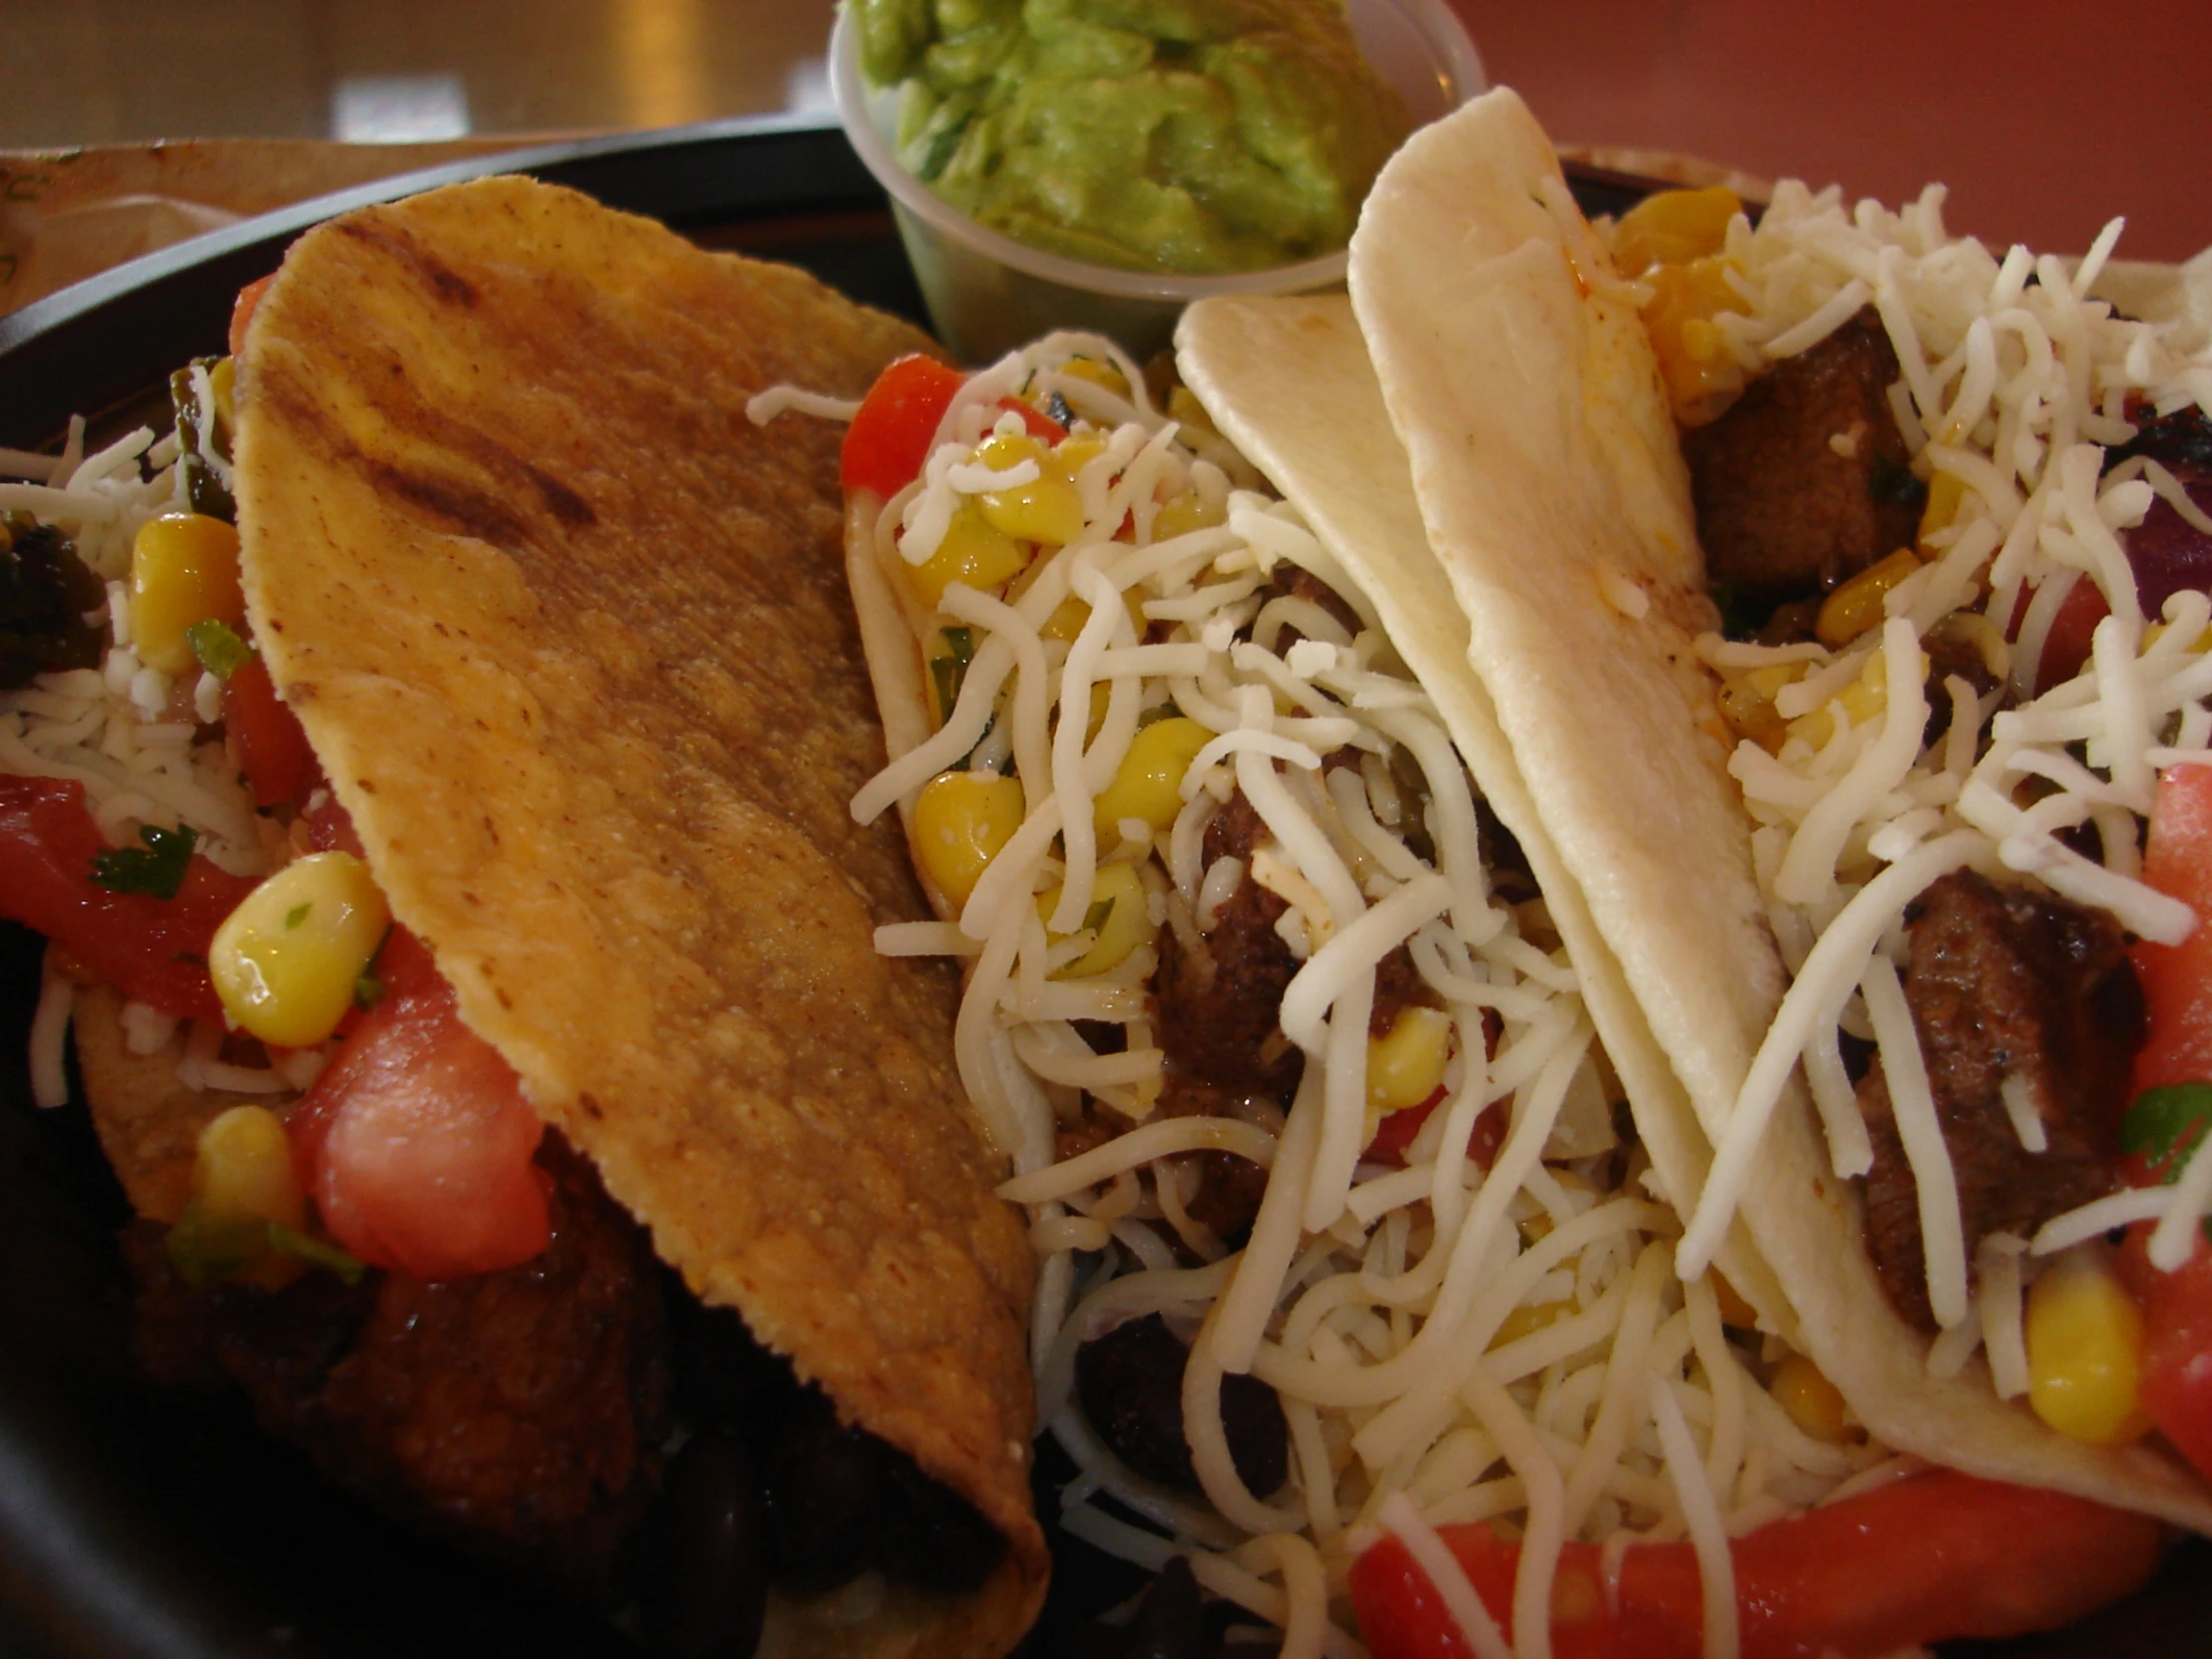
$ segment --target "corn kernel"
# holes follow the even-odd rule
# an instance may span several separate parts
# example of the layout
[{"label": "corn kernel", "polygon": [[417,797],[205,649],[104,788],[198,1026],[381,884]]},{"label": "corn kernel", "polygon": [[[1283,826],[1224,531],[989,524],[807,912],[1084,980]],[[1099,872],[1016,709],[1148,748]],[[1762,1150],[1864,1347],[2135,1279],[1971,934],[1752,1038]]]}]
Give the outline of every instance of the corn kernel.
[{"label": "corn kernel", "polygon": [[1124,374],[1111,362],[1093,358],[1077,356],[1060,365],[1059,372],[1063,375],[1091,382],[1125,399],[1131,397],[1131,386]]},{"label": "corn kernel", "polygon": [[[2170,625],[2163,622],[2153,622],[2146,626],[2142,634],[2140,650],[2146,655],[2153,645],[2169,631]],[[2184,649],[2194,654],[2212,653],[2212,628],[2202,633]]]},{"label": "corn kernel", "polygon": [[1171,389],[1167,402],[1167,414],[1187,431],[1210,437],[1221,437],[1220,432],[1198,397],[1185,386],[1177,385]]},{"label": "corn kernel", "polygon": [[1035,460],[1041,475],[1032,482],[978,494],[972,499],[985,522],[1008,537],[1058,546],[1076,538],[1085,523],[1080,495],[1053,455],[1032,437],[1025,434],[988,438],[978,447],[977,460],[994,470],[1007,472],[1026,460]]},{"label": "corn kernel", "polygon": [[1452,1022],[1444,1011],[1417,1005],[1403,1008],[1382,1038],[1369,1038],[1367,1074],[1368,1105],[1385,1113],[1408,1109],[1426,1100],[1442,1082],[1448,1057]]},{"label": "corn kernel", "polygon": [[143,524],[134,541],[130,581],[132,639],[142,662],[172,676],[186,673],[196,665],[186,630],[211,618],[237,630],[245,625],[245,606],[239,573],[239,538],[236,528],[222,520],[198,513],[170,513]]},{"label": "corn kernel", "polygon": [[1816,622],[1816,636],[1831,649],[1839,649],[1885,622],[1884,597],[1923,566],[1914,550],[1901,547],[1837,587],[1823,601]]},{"label": "corn kernel", "polygon": [[1641,313],[1678,419],[1694,423],[1709,418],[1717,404],[1741,390],[1745,375],[1712,318],[1724,312],[1743,310],[1745,303],[1726,279],[1730,264],[1719,256],[1655,267],[1641,277],[1655,290]]},{"label": "corn kernel", "polygon": [[1931,535],[1950,525],[1956,518],[1965,496],[1965,485],[1955,474],[1939,469],[1933,472],[1929,480],[1928,494],[1918,531],[1919,542],[1925,548]]},{"label": "corn kernel", "polygon": [[217,929],[210,950],[210,971],[229,1019],[264,1041],[285,1047],[306,1047],[327,1038],[353,1002],[356,987],[389,924],[389,909],[365,862],[348,852],[333,850],[310,854],[282,867],[248,894]]},{"label": "corn kernel", "polygon": [[1613,232],[1612,251],[1618,271],[1633,277],[1658,265],[1680,265],[1721,252],[1730,223],[1742,209],[1741,199],[1723,186],[1694,190],[1673,190],[1654,193],[1621,217]]},{"label": "corn kernel", "polygon": [[2046,1424],[2069,1437],[2100,1445],[2120,1444],[2140,1437],[2151,1425],[2138,1396],[2143,1337],[2141,1313],[2110,1269],[2091,1257],[2077,1256],[2056,1262],[2036,1279],[2028,1294],[2025,1324],[2030,1406]]},{"label": "corn kernel", "polygon": [[[1092,612],[1086,601],[1072,595],[1057,607],[1040,628],[1042,638],[1073,643]],[[1137,636],[1141,642],[1148,626],[1142,608],[1144,597],[1141,587],[1133,586],[1122,591],[1123,604],[1130,617]]]},{"label": "corn kernel", "polygon": [[1804,740],[1817,750],[1828,743],[1836,731],[1831,706],[1840,703],[1851,726],[1861,727],[1882,714],[1887,705],[1887,672],[1885,650],[1877,649],[1869,655],[1861,676],[1832,700],[1832,705],[1816,709],[1790,722],[1787,731],[1790,738]]},{"label": "corn kernel", "polygon": [[1227,500],[1209,500],[1193,489],[1176,495],[1162,505],[1155,516],[1152,528],[1152,541],[1160,542],[1201,529],[1217,527],[1228,522]]},{"label": "corn kernel", "polygon": [[1072,482],[1085,466],[1107,451],[1106,440],[1092,432],[1078,432],[1067,437],[1050,452],[1050,459],[1060,475]]},{"label": "corn kernel", "polygon": [[272,1222],[298,1231],[304,1226],[304,1193],[296,1172],[288,1137],[281,1121],[266,1107],[242,1104],[218,1115],[200,1133],[193,1173],[193,1196],[207,1222],[221,1224],[246,1220]]},{"label": "corn kernel", "polygon": [[1095,797],[1094,822],[1102,840],[1112,837],[1116,826],[1124,820],[1143,820],[1157,832],[1169,830],[1184,807],[1179,791],[1191,762],[1215,734],[1197,722],[1179,715],[1155,722],[1136,733],[1111,782]]},{"label": "corn kernel", "polygon": [[1490,1350],[1494,1351],[1545,1329],[1573,1312],[1573,1304],[1564,1301],[1517,1306],[1507,1315],[1489,1344]]},{"label": "corn kernel", "polygon": [[1018,830],[1027,813],[1020,781],[987,773],[958,771],[941,774],[922,789],[914,805],[913,830],[916,857],[925,875],[954,907],[964,905],[985,868]]},{"label": "corn kernel", "polygon": [[908,579],[921,601],[934,608],[940,601],[946,587],[956,580],[983,591],[996,590],[1027,567],[1030,555],[1016,540],[984,520],[972,501],[964,501],[954,511],[941,544],[926,562],[907,568]]},{"label": "corn kernel", "polygon": [[[1084,954],[1055,971],[1053,978],[1080,978],[1105,972],[1121,963],[1138,947],[1149,942],[1156,931],[1150,915],[1149,899],[1135,868],[1127,862],[1111,862],[1098,868],[1086,925],[1095,928],[1095,941]],[[1062,889],[1056,886],[1036,898],[1038,914],[1048,920],[1060,900]],[[1051,934],[1054,943],[1067,935]]]},{"label": "corn kernel", "polygon": [[1796,681],[1802,671],[1802,663],[1767,664],[1736,674],[1723,683],[1718,702],[1723,718],[1736,734],[1772,750],[1778,748],[1787,729],[1773,703],[1781,688]]},{"label": "corn kernel", "polygon": [[1757,1328],[1758,1321],[1756,1311],[1726,1277],[1717,1269],[1708,1269],[1708,1275],[1717,1300],[1723,1325],[1730,1328],[1749,1331]]},{"label": "corn kernel", "polygon": [[1769,1382],[1769,1391],[1794,1422],[1809,1437],[1833,1443],[1844,1441],[1849,1433],[1843,1395],[1808,1357],[1793,1352],[1778,1364]]}]

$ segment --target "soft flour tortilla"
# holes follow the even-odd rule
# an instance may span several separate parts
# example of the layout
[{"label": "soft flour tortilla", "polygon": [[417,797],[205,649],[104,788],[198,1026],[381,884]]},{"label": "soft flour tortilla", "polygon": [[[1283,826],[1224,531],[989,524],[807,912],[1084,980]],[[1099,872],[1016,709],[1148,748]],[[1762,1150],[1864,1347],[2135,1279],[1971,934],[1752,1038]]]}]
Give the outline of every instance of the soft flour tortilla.
[{"label": "soft flour tortilla", "polygon": [[[1501,89],[1415,136],[1382,174],[1352,245],[1351,295],[1407,459],[1430,539],[1468,624],[1467,657],[1488,692],[1541,824],[1679,1080],[1710,1147],[1784,989],[1784,967],[1762,916],[1748,833],[1709,680],[1689,649],[1704,620],[1703,572],[1684,469],[1655,362],[1634,308],[1604,291],[1608,269],[1576,219],[1545,207],[1563,188],[1549,142],[1518,98]],[[1997,1401],[1979,1359],[1950,1381],[1928,1375],[1925,1340],[1891,1310],[1864,1249],[1857,1194],[1831,1176],[1810,1102],[1795,1088],[1780,1106],[1740,1213],[1791,1299],[1804,1347],[1875,1435],[1900,1449],[1985,1476],[2046,1485],[2212,1531],[2212,1497],[2172,1460],[2147,1447],[2104,1450],[2056,1435],[2021,1405]],[[1648,608],[1634,618],[1617,602],[1632,582]],[[1698,1193],[1675,1187],[1669,1197],[1687,1214]]]},{"label": "soft flour tortilla", "polygon": [[[1183,317],[1176,339],[1179,371],[1223,432],[1299,510],[1315,533],[1373,601],[1392,644],[1434,702],[1486,805],[1516,837],[1539,884],[1660,1178],[1671,1192],[1697,1191],[1712,1158],[1685,1097],[1538,814],[1487,693],[1469,666],[1469,627],[1442,566],[1431,552],[1405,459],[1348,299],[1333,296],[1278,299],[1225,298],[1199,301]],[[1788,1303],[1740,1223],[1723,1254],[1722,1271],[1753,1305],[1766,1329],[1795,1339]]]},{"label": "soft flour tortilla", "polygon": [[362,840],[396,917],[428,942],[468,1024],[516,1066],[535,1109],[583,1151],[705,1303],[728,1307],[860,1424],[976,1504],[1011,1544],[993,1581],[967,1598],[892,1586],[880,1604],[773,1602],[763,1653],[967,1655],[1003,1652],[1035,1616],[1048,1570],[1026,1480],[1033,1405],[1023,1344],[1032,1257],[957,1081],[950,1045],[956,986],[940,965],[877,956],[871,930],[922,905],[895,834],[856,829],[845,803],[883,759],[838,563],[837,426],[797,418],[754,427],[748,397],[779,381],[856,396],[886,359],[927,341],[793,271],[703,253],[660,227],[523,180],[493,179],[346,216],[297,243],[254,317],[239,369],[238,483],[246,590],[257,639]]}]

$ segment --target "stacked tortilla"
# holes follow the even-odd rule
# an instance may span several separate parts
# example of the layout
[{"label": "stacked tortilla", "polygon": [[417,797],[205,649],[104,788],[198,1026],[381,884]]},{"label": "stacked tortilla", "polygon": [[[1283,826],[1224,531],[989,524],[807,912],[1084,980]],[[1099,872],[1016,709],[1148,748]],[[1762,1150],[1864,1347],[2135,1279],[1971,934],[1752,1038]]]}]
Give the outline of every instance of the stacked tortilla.
[{"label": "stacked tortilla", "polygon": [[[1619,1063],[1664,1191],[1686,1217],[1695,1209],[1726,1121],[1787,984],[1754,869],[1750,833],[1708,675],[1692,640],[1714,626],[1678,438],[1636,301],[1573,207],[1551,147],[1518,98],[1501,91],[1417,135],[1383,173],[1353,245],[1351,300],[1202,305],[1184,325],[1185,358],[1223,425],[1294,495],[1298,476],[1370,513],[1405,479],[1427,535],[1377,541],[1395,561],[1385,584],[1403,609],[1401,647],[1433,688],[1468,667],[1526,787],[1534,828],[1518,830],[1587,979],[1594,1017]],[[1780,1284],[1787,1305],[1760,1309],[1837,1383],[1868,1431],[1893,1447],[1991,1478],[2054,1488],[2212,1531],[2212,1498],[2176,1458],[2144,1444],[2106,1448],[2063,1437],[1993,1394],[1978,1361],[1953,1377],[1931,1372],[1927,1341],[1897,1317],[1862,1246],[1856,1195],[1832,1175],[1812,1104],[1793,1081],[1767,1130],[1720,1259],[1729,1276]]]}]

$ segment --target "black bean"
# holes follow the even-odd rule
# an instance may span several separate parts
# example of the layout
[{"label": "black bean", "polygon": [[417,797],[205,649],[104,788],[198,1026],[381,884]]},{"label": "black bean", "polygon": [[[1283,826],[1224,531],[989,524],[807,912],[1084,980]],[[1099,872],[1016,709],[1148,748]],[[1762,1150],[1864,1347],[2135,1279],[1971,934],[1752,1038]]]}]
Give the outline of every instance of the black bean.
[{"label": "black bean", "polygon": [[1117,1659],[1204,1659],[1208,1648],[1202,1597],[1186,1557],[1176,1556],[1167,1563],[1138,1604]]},{"label": "black bean", "polygon": [[997,1529],[960,1495],[920,1470],[906,1455],[886,1446],[882,1458],[893,1499],[893,1518],[886,1528],[883,1565],[893,1574],[925,1588],[962,1594],[978,1588],[987,1580],[1004,1552],[1004,1541]]},{"label": "black bean", "polygon": [[[1124,1324],[1077,1351],[1077,1392],[1085,1414],[1101,1437],[1134,1471],[1161,1484],[1192,1493],[1200,1491],[1184,1430],[1180,1388],[1188,1353],[1157,1314]],[[1220,1405],[1232,1459],[1244,1483],[1263,1498],[1280,1488],[1288,1475],[1288,1428],[1274,1389],[1255,1378],[1234,1376],[1223,1379]]]},{"label": "black bean", "polygon": [[687,1295],[673,1301],[680,1313],[675,1330],[677,1405],[682,1418],[697,1425],[727,1427],[745,1436],[757,1452],[765,1449],[797,1387],[788,1363],[755,1341],[741,1319],[733,1310],[702,1307]]},{"label": "black bean", "polygon": [[839,1423],[828,1398],[810,1389],[790,1410],[768,1459],[767,1483],[777,1582],[796,1595],[820,1594],[841,1585],[880,1560],[886,1514],[891,1501],[880,1441]]},{"label": "black bean", "polygon": [[696,1433],[674,1460],[655,1518],[642,1608],[653,1650],[666,1659],[751,1659],[762,1634],[768,1587],[765,1498],[757,1459],[743,1440],[720,1429]]},{"label": "black bean", "polygon": [[1289,1472],[1289,1441],[1287,1421],[1274,1388],[1249,1374],[1224,1377],[1221,1389],[1221,1410],[1231,1459],[1243,1481],[1257,1495],[1265,1498],[1283,1487]]}]

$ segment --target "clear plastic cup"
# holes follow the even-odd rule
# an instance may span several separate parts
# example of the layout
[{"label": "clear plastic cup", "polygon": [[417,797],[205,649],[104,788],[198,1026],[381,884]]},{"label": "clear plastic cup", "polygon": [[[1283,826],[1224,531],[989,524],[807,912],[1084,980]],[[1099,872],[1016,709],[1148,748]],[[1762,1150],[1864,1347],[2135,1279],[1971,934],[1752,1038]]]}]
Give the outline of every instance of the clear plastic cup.
[{"label": "clear plastic cup", "polygon": [[[978,223],[946,205],[899,163],[892,148],[897,99],[896,89],[870,89],[859,70],[857,33],[840,7],[830,42],[830,82],[844,128],[860,158],[887,191],[905,249],[939,338],[964,363],[984,362],[1057,327],[1079,327],[1107,333],[1141,360],[1167,343],[1183,306],[1207,295],[1304,292],[1342,286],[1348,266],[1345,252],[1267,271],[1221,276],[1182,276],[1093,265],[1037,250]],[[1487,88],[1476,48],[1443,0],[1346,0],[1348,19],[1369,62],[1405,98],[1416,126],[1435,120]]]}]

